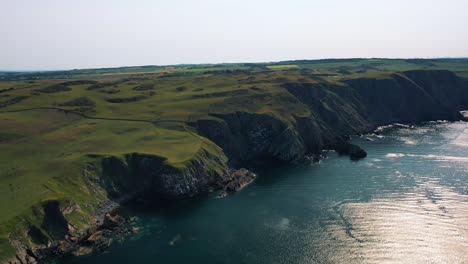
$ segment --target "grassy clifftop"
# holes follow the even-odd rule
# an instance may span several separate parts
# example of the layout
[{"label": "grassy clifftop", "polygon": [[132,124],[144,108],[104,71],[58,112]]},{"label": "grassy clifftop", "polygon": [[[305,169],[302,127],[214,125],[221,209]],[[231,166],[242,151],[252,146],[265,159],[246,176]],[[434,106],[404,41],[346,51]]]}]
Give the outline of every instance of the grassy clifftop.
[{"label": "grassy clifftop", "polygon": [[[210,141],[182,128],[166,129],[146,122],[111,120],[96,120],[83,118],[78,115],[55,110],[32,110],[10,113],[2,113],[0,117],[0,147],[0,177],[1,181],[0,190],[0,242],[2,255],[9,255],[12,251],[7,238],[24,238],[24,231],[35,227],[47,237],[52,231],[47,228],[44,205],[49,201],[56,201],[63,205],[62,212],[66,207],[75,206],[80,209],[65,216],[70,223],[78,227],[91,220],[93,213],[101,203],[108,199],[108,191],[90,183],[83,173],[84,166],[89,163],[101,166],[103,157],[113,157],[122,159],[130,153],[139,153],[163,158],[166,166],[182,169],[188,166],[191,161],[200,159],[201,152],[211,153],[226,161],[222,151]],[[50,235],[47,240],[55,240]]]},{"label": "grassy clifftop", "polygon": [[66,235],[78,235],[91,222],[97,209],[109,199],[122,196],[126,193],[144,191],[164,196],[181,196],[199,193],[223,178],[229,164],[241,164],[249,160],[262,158],[291,161],[324,148],[342,148],[342,135],[366,132],[380,124],[399,121],[416,122],[442,118],[457,119],[459,110],[468,106],[468,83],[463,77],[468,75],[468,61],[464,60],[358,60],[301,61],[265,64],[189,65],[174,67],[137,67],[41,73],[0,73],[0,123],[0,261],[14,255],[18,243],[28,246],[59,240]]}]

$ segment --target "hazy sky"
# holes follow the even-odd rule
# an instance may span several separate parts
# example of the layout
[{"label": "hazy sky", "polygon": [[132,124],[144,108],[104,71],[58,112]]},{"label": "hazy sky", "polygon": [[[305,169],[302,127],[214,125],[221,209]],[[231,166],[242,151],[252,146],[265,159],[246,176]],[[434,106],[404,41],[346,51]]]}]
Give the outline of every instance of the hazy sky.
[{"label": "hazy sky", "polygon": [[63,69],[136,65],[156,65],[190,63],[251,62],[302,59],[363,57],[468,57],[468,0],[234,0],[30,0],[0,0],[0,69]]}]

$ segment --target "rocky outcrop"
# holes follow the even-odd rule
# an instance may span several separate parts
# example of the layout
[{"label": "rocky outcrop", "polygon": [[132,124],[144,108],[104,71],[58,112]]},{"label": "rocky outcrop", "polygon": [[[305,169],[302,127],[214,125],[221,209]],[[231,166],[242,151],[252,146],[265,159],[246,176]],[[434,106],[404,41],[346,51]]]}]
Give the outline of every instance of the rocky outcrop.
[{"label": "rocky outcrop", "polygon": [[229,177],[223,184],[223,190],[225,193],[232,192],[237,192],[241,190],[254,181],[256,177],[256,174],[244,168],[238,170],[230,172]]},{"label": "rocky outcrop", "polygon": [[349,155],[351,160],[359,160],[364,158],[367,157],[367,154],[363,149],[356,145],[351,144],[348,142],[342,142],[341,144],[337,145],[336,150],[336,152],[340,155]]},{"label": "rocky outcrop", "polygon": [[165,159],[151,155],[133,154],[126,155],[125,160],[122,160],[115,157],[107,157],[102,160],[103,176],[103,185],[113,197],[120,197],[132,193],[136,196],[141,196],[153,199],[179,199],[192,197],[204,193],[215,190],[223,190],[229,192],[233,192],[238,191],[249,184],[255,179],[256,175],[245,168],[234,170],[228,167],[226,163],[219,158],[203,151],[199,157],[191,161],[182,168],[176,168],[165,163]]},{"label": "rocky outcrop", "polygon": [[91,225],[86,231],[81,234],[76,236],[67,232],[64,237],[50,241],[44,244],[37,244],[30,247],[26,247],[20,241],[14,241],[14,243],[18,249],[18,252],[15,258],[8,261],[7,263],[14,264],[25,264],[42,263],[55,257],[66,255],[72,255],[79,256],[101,251],[109,247],[113,240],[114,239],[131,233],[130,227],[126,225],[129,221],[116,214],[107,213],[104,217],[104,223],[101,225]]},{"label": "rocky outcrop", "polygon": [[126,155],[122,158],[112,157],[104,157],[101,162],[103,178],[103,184],[112,197],[121,197],[132,193],[136,195],[166,199],[178,199],[192,197],[198,194],[217,188],[221,182],[225,181],[228,177],[228,167],[219,157],[211,154],[205,150],[201,150],[197,157],[191,160],[186,164],[180,168],[167,164],[166,159],[157,156],[134,153]]}]

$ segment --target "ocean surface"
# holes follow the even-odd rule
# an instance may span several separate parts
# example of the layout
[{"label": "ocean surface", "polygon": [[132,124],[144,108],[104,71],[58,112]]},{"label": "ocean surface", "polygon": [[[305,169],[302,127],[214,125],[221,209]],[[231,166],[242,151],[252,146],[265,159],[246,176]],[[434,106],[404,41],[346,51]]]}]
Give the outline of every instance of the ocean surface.
[{"label": "ocean surface", "polygon": [[125,213],[138,216],[138,220],[133,224],[140,230],[122,241],[117,241],[105,252],[88,256],[62,259],[60,263],[220,263],[416,263],[468,263],[468,123],[433,123],[411,128],[387,128],[379,135],[373,135],[352,139],[368,152],[368,158],[355,163],[330,151],[328,158],[316,164],[309,163],[280,168],[273,168],[261,170],[257,181],[240,192],[223,198],[217,198],[215,194],[199,200],[182,202],[166,208],[140,209],[128,209]]}]

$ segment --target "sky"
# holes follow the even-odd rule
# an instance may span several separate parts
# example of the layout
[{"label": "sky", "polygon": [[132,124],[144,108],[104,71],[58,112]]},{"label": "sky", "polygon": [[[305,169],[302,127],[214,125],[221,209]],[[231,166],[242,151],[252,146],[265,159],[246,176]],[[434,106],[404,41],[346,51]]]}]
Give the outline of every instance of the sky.
[{"label": "sky", "polygon": [[47,70],[170,64],[238,62],[263,62],[302,59],[343,58],[413,58],[468,57],[468,0],[260,0],[39,0],[0,0],[0,70]]}]

